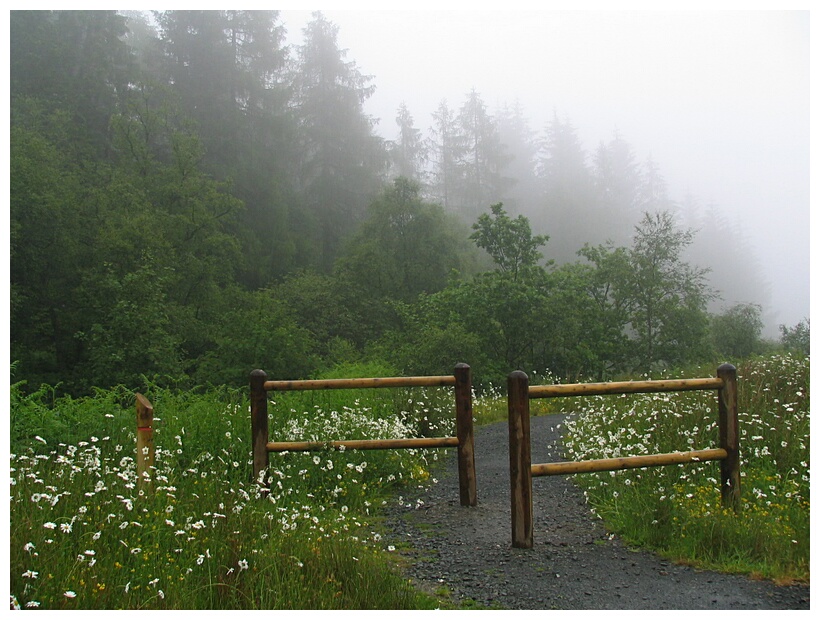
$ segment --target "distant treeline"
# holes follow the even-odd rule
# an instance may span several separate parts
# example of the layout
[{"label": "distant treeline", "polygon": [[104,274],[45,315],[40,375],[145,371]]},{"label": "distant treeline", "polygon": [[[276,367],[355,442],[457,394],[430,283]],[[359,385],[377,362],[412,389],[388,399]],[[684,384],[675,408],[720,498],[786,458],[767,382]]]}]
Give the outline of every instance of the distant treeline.
[{"label": "distant treeline", "polygon": [[[672,202],[656,164],[637,164],[629,145],[618,135],[588,159],[570,122],[556,115],[540,136],[531,131],[518,105],[491,113],[474,90],[457,110],[442,102],[426,135],[418,129],[405,105],[398,110],[396,140],[380,138],[362,107],[376,86],[337,45],[337,28],[318,12],[304,30],[301,46],[284,46],[285,29],[277,11],[169,11],[152,13],[101,11],[10,11],[10,148],[11,352],[14,379],[55,385],[72,394],[119,384],[138,386],[144,376],[181,387],[214,383],[244,384],[255,366],[281,378],[304,377],[343,361],[378,360],[401,372],[443,372],[466,360],[481,379],[495,379],[518,367],[563,377],[600,376],[716,355],[744,355],[760,348],[762,283],[753,256],[735,226],[691,207]],[[800,347],[808,323],[783,330]],[[719,295],[742,302],[713,313]]]}]

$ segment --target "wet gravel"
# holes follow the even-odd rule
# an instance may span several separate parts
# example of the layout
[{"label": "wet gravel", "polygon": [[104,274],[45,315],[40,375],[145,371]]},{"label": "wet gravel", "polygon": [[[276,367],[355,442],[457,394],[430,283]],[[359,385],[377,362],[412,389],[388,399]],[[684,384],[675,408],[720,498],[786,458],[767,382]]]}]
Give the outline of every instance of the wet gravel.
[{"label": "wet gravel", "polygon": [[[810,609],[810,586],[777,586],[773,583],[696,569],[667,561],[649,552],[632,550],[606,531],[602,522],[591,514],[579,489],[565,475],[533,478],[534,549],[513,549],[511,541],[508,439],[506,422],[476,428],[475,441],[478,507],[460,507],[458,496],[458,477],[454,450],[450,450],[434,477],[438,481],[412,491],[387,509],[387,535],[403,558],[403,571],[418,587],[430,591],[448,589],[454,600],[499,609],[613,610],[618,609],[722,610]],[[550,462],[563,460],[557,450],[560,416],[531,418],[532,462]]]}]

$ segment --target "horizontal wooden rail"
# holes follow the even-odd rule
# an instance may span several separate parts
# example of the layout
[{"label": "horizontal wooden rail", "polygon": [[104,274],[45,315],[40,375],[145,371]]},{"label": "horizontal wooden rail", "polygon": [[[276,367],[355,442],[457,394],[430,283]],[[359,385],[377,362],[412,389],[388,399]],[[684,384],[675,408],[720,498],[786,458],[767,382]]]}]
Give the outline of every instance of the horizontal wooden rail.
[{"label": "horizontal wooden rail", "polygon": [[635,381],[600,383],[574,384],[529,386],[529,399],[540,398],[637,393],[670,392],[697,390],[722,389],[725,381],[721,378],[701,378],[695,379]]},{"label": "horizontal wooden rail", "polygon": [[458,437],[441,437],[435,438],[386,439],[382,440],[354,440],[295,442],[269,442],[266,449],[270,452],[301,451],[321,450],[331,448],[341,448],[353,450],[358,450],[428,448],[457,447],[459,443]]},{"label": "horizontal wooden rail", "polygon": [[[582,473],[678,464],[699,461],[720,461],[720,489],[722,505],[738,510],[740,496],[739,443],[737,397],[737,370],[730,364],[723,364],[717,370],[716,377],[690,379],[531,386],[527,375],[520,370],[508,374],[508,420],[509,430],[512,545],[517,548],[533,548],[533,523],[532,478],[538,476]],[[659,392],[680,392],[694,390],[717,390],[719,448],[713,449],[585,461],[538,464],[531,464],[530,401],[535,398]]]},{"label": "horizontal wooden rail", "polygon": [[269,391],[286,391],[309,390],[340,389],[375,388],[442,386],[454,386],[456,382],[456,377],[450,374],[445,376],[392,377],[376,378],[333,379],[315,380],[273,381],[264,381],[264,390]]},{"label": "horizontal wooden rail", "polygon": [[541,464],[532,464],[531,469],[532,476],[544,476],[619,470],[626,469],[718,460],[727,459],[727,451],[723,449],[706,449],[694,451],[612,458],[573,462],[564,462]]},{"label": "horizontal wooden rail", "polygon": [[[268,381],[266,373],[259,368],[250,373],[250,403],[253,467],[253,479],[261,484],[263,488],[269,488],[269,479],[265,472],[269,469],[270,452],[305,451],[331,449],[371,450],[388,449],[457,448],[460,502],[462,506],[477,506],[472,403],[472,390],[471,371],[469,365],[460,362],[455,367],[452,375],[401,377],[278,381]],[[417,387],[454,387],[455,407],[456,437],[422,437],[403,439],[382,439],[360,440],[270,442],[268,434],[268,391]]]}]

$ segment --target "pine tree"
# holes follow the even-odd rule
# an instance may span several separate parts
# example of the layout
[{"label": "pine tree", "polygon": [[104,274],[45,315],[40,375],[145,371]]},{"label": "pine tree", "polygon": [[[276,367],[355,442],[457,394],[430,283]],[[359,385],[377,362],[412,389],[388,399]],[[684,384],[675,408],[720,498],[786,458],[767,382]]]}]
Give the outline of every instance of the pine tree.
[{"label": "pine tree", "polygon": [[537,197],[539,193],[538,187],[539,183],[535,171],[538,146],[535,134],[531,129],[520,102],[516,101],[511,107],[506,104],[496,113],[496,120],[500,140],[509,158],[505,174],[511,180],[505,191],[504,202],[511,211],[532,214],[538,202]]},{"label": "pine tree", "polygon": [[631,229],[642,213],[639,208],[641,177],[640,169],[631,146],[617,132],[609,143],[601,143],[595,154],[593,171],[596,194],[596,200],[592,214],[592,221],[598,224],[593,229],[598,233],[591,240],[596,241],[610,239],[619,244],[624,244],[628,241]]},{"label": "pine tree", "polygon": [[459,132],[455,114],[448,104],[446,100],[442,100],[433,115],[433,125],[430,130],[430,136],[428,141],[432,164],[432,180],[430,190],[431,198],[442,204],[446,209],[451,211],[455,209],[456,186],[460,183],[462,172],[460,165],[465,149],[462,136]]},{"label": "pine tree", "polygon": [[424,179],[424,168],[427,158],[426,146],[422,137],[421,131],[415,127],[413,118],[405,103],[402,103],[397,111],[396,122],[399,128],[397,139],[389,145],[391,160],[391,172],[393,177],[403,177],[417,182],[421,184]]},{"label": "pine tree", "polygon": [[299,187],[304,207],[318,223],[317,264],[326,270],[331,267],[342,238],[351,232],[364,215],[367,206],[378,191],[386,170],[387,156],[383,141],[373,132],[374,120],[363,112],[363,103],[375,92],[370,77],[362,74],[354,61],[345,61],[346,52],[337,46],[338,27],[317,12],[304,30],[304,41],[297,51],[297,72],[295,78],[295,111],[298,117],[301,154]]},{"label": "pine tree", "polygon": [[552,255],[557,261],[564,262],[573,260],[577,251],[584,243],[597,240],[591,229],[596,227],[594,215],[594,199],[591,172],[587,163],[587,157],[575,128],[568,119],[561,120],[555,111],[552,120],[547,126],[540,145],[537,169],[543,193],[543,208],[534,221],[536,226],[549,232],[553,241],[551,245]]},{"label": "pine tree", "polygon": [[468,219],[472,220],[503,197],[503,193],[510,184],[510,180],[504,176],[504,171],[510,159],[501,141],[495,120],[489,113],[483,100],[476,91],[472,90],[459,112],[457,119],[463,141],[464,149],[461,165],[463,172],[458,193],[458,200],[461,210]]}]

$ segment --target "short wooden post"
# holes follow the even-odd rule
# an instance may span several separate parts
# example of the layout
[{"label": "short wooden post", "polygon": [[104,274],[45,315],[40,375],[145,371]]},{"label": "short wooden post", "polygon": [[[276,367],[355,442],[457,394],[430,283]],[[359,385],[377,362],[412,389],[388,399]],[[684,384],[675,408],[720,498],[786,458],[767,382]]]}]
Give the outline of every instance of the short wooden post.
[{"label": "short wooden post", "polygon": [[457,454],[458,460],[460,505],[473,507],[477,505],[476,480],[472,402],[471,370],[469,365],[460,363],[454,368],[455,384],[456,420],[456,433],[458,441]]},{"label": "short wooden post", "polygon": [[717,370],[717,376],[724,380],[724,386],[718,390],[719,426],[719,447],[727,451],[727,457],[721,461],[721,497],[723,506],[733,508],[736,512],[740,505],[740,466],[737,386],[737,370],[732,364],[723,364]]},{"label": "short wooden post", "polygon": [[138,482],[138,489],[148,491],[151,487],[151,478],[155,460],[155,452],[153,436],[153,407],[149,400],[141,394],[137,392],[136,397],[137,441],[136,440],[137,457],[136,461]]},{"label": "short wooden post", "polygon": [[521,371],[515,371],[508,376],[508,410],[511,498],[512,546],[518,548],[533,548],[532,482],[531,463],[529,392],[528,376]]},{"label": "short wooden post", "polygon": [[[253,481],[259,482],[260,475],[268,470],[269,460],[269,454],[267,449],[268,437],[268,426],[267,393],[264,386],[267,376],[264,371],[258,369],[251,372],[250,377],[250,407],[252,435]],[[267,480],[261,481],[263,485],[267,485]]]}]

